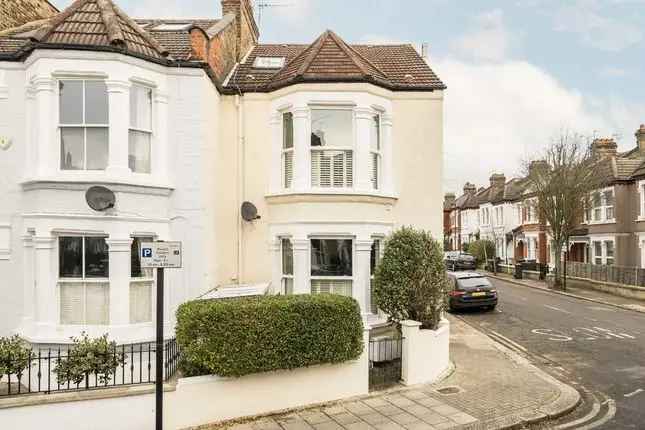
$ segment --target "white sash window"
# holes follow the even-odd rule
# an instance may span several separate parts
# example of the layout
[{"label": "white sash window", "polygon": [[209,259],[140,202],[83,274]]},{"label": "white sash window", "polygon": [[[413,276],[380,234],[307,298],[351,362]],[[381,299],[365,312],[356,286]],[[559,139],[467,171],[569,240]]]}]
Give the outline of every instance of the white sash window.
[{"label": "white sash window", "polygon": [[60,170],[103,170],[107,167],[109,148],[109,116],[107,88],[105,82],[100,80],[61,80],[58,85],[59,93],[60,162]]},{"label": "white sash window", "polygon": [[291,112],[287,112],[282,115],[283,130],[282,141],[282,186],[286,189],[291,188],[293,179],[294,163],[294,145],[293,122],[293,115]]},{"label": "white sash window", "polygon": [[109,323],[109,261],[108,248],[105,237],[97,237],[70,236],[59,238],[59,262],[60,324],[89,324],[104,325]]},{"label": "white sash window", "polygon": [[130,118],[129,139],[128,162],[131,171],[137,173],[151,173],[151,151],[152,129],[152,89],[139,85],[133,85],[130,90]]},{"label": "white sash window", "polygon": [[352,296],[353,275],[353,241],[350,239],[324,239],[311,239],[310,243],[311,249],[311,294],[318,294],[323,293],[338,294],[348,296]]},{"label": "white sash window", "polygon": [[139,250],[141,243],[152,242],[152,237],[134,237],[131,246],[131,271],[129,291],[130,323],[143,323],[152,321],[152,295],[154,280],[153,269],[141,267]]},{"label": "white sash window", "polygon": [[310,141],[311,151],[311,186],[325,188],[353,188],[353,110],[333,109],[311,109],[311,137]]},{"label": "white sash window", "polygon": [[382,147],[381,140],[381,114],[373,115],[371,129],[370,147],[371,181],[372,187],[376,190],[380,189],[381,176],[381,151]]},{"label": "white sash window", "polygon": [[287,295],[293,294],[294,279],[293,250],[291,241],[287,238],[283,238],[281,241],[281,258],[282,268],[281,293]]}]

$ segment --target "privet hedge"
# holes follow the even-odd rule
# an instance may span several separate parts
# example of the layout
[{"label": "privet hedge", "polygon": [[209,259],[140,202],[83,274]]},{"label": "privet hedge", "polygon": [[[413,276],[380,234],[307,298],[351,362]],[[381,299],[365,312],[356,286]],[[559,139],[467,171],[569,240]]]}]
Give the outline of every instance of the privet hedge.
[{"label": "privet hedge", "polygon": [[185,376],[212,374],[223,376],[237,376],[280,369],[290,369],[326,363],[338,363],[358,358],[363,350],[363,330],[359,307],[355,299],[336,295],[315,295],[269,296],[220,300],[204,300],[184,303],[178,308],[176,334],[182,353],[180,368]]}]

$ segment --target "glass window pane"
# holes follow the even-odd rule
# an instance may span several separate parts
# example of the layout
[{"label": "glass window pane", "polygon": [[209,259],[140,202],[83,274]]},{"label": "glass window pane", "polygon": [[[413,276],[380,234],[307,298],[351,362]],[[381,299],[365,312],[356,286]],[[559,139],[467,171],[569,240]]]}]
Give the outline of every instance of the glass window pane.
[{"label": "glass window pane", "polygon": [[85,124],[108,124],[109,120],[107,87],[104,81],[85,81]]},{"label": "glass window pane", "polygon": [[108,247],[105,238],[101,237],[85,237],[85,278],[109,278],[109,260]]},{"label": "glass window pane", "polygon": [[371,149],[375,151],[379,151],[381,147],[380,138],[380,115],[375,115],[372,119],[371,128],[371,132],[370,143]]},{"label": "glass window pane", "polygon": [[351,110],[325,110],[315,109],[311,111],[311,146],[340,147],[351,147],[353,140],[353,126],[352,122],[353,116]]},{"label": "glass window pane", "polygon": [[293,250],[292,245],[289,239],[282,239],[282,275],[293,275]]},{"label": "glass window pane", "polygon": [[607,241],[605,242],[606,248],[606,255],[608,258],[614,256],[614,245],[613,241]]},{"label": "glass window pane", "polygon": [[80,170],[84,169],[84,128],[61,128],[61,161],[60,168],[63,170]]},{"label": "glass window pane", "polygon": [[352,239],[311,239],[311,276],[352,276]]},{"label": "glass window pane", "polygon": [[374,276],[376,266],[380,260],[380,240],[374,240],[371,247],[370,262],[370,274]]},{"label": "glass window pane", "polygon": [[87,163],[86,170],[103,170],[107,167],[108,159],[109,143],[108,128],[86,128],[87,132],[86,136],[87,140],[86,146],[87,150]]},{"label": "glass window pane", "polygon": [[151,148],[151,137],[150,133],[132,130],[129,131],[129,148],[128,163],[131,170],[137,173],[151,173],[151,168],[150,156]]},{"label": "glass window pane", "polygon": [[59,277],[64,278],[82,278],[82,237],[59,237]]},{"label": "glass window pane", "polygon": [[64,124],[83,124],[83,81],[59,81],[59,123]]},{"label": "glass window pane", "polygon": [[614,203],[613,190],[609,190],[604,192],[605,205],[608,206],[613,206]]},{"label": "glass window pane", "polygon": [[130,126],[134,128],[149,130],[152,130],[152,89],[140,86],[132,86],[130,92]]},{"label": "glass window pane", "polygon": [[293,148],[293,115],[291,112],[283,113],[283,148],[286,149]]}]

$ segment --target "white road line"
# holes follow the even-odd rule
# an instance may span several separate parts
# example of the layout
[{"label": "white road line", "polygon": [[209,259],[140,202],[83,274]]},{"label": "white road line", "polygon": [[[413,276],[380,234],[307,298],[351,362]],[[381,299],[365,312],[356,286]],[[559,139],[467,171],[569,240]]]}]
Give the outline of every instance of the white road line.
[{"label": "white road line", "polygon": [[603,425],[609,421],[615,416],[616,410],[616,406],[614,400],[609,399],[602,404],[607,404],[608,410],[606,414],[600,420],[578,428],[577,430],[589,430]]},{"label": "white road line", "polygon": [[550,309],[561,312],[568,314],[571,314],[571,312],[565,310],[554,306],[547,305],[545,304],[544,306]]},{"label": "white road line", "polygon": [[558,430],[562,430],[577,426],[577,425],[586,423],[595,417],[600,411],[601,406],[599,402],[596,397],[592,393],[593,402],[591,411],[584,416],[576,420],[566,423],[560,425],[556,427]]},{"label": "white road line", "polygon": [[640,388],[630,393],[624,395],[624,397],[629,398],[642,392],[645,392],[643,389]]},{"label": "white road line", "polygon": [[524,352],[527,352],[526,348],[523,347],[523,346],[500,334],[495,331],[491,330],[491,334],[492,333],[500,338],[505,341],[512,345],[518,349]]}]

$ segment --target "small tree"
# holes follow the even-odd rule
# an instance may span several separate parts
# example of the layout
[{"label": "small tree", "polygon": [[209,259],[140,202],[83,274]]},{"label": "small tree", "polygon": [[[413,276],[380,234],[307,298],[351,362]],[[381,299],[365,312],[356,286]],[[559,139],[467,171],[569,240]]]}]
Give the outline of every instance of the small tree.
[{"label": "small tree", "polygon": [[389,315],[390,319],[398,324],[403,320],[409,319],[421,322],[422,328],[437,329],[445,303],[446,277],[442,247],[440,242],[432,238],[429,232],[414,229],[410,227],[403,227],[389,236],[385,243],[385,248],[383,257],[376,269],[375,277],[374,296],[379,308]]},{"label": "small tree", "polygon": [[478,264],[485,263],[487,259],[495,255],[495,245],[492,241],[485,239],[481,239],[470,243],[469,248],[469,253],[475,257]]},{"label": "small tree", "polygon": [[589,193],[600,185],[599,179],[601,175],[594,171],[593,166],[597,161],[585,139],[581,135],[564,132],[552,142],[540,159],[528,160],[525,164],[525,171],[528,181],[529,192],[537,197],[537,207],[540,220],[547,225],[551,236],[554,253],[555,277],[553,286],[560,289],[562,285],[561,256],[561,250],[566,246],[569,237],[583,217],[584,209]]},{"label": "small tree", "polygon": [[32,352],[28,343],[18,335],[15,335],[11,337],[0,337],[0,381],[4,375],[20,375],[27,367],[32,356]]},{"label": "small tree", "polygon": [[59,382],[68,381],[78,385],[91,374],[95,374],[101,384],[105,384],[110,381],[117,367],[122,366],[125,361],[124,354],[116,352],[116,342],[108,340],[107,334],[91,340],[84,331],[79,338],[72,337],[73,345],[69,351],[67,357],[59,361],[54,369]]}]

